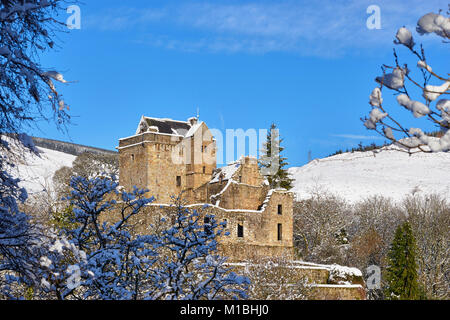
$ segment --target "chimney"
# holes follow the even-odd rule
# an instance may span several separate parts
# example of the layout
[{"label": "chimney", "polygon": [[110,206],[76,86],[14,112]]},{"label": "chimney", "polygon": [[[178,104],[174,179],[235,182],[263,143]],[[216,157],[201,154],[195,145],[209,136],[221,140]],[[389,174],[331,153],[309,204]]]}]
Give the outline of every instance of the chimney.
[{"label": "chimney", "polygon": [[196,123],[197,125],[198,119],[197,117],[192,117],[188,119],[188,123],[189,123],[191,127],[195,125]]}]

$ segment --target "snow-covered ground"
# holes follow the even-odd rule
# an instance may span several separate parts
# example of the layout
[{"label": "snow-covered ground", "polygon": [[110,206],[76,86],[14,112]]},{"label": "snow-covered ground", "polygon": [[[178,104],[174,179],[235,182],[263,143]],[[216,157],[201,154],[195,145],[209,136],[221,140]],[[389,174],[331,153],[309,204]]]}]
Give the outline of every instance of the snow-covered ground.
[{"label": "snow-covered ground", "polygon": [[391,146],[383,148],[375,153],[371,151],[363,152],[346,153],[322,159],[317,159],[304,166],[290,168],[289,172],[295,180],[292,191],[296,193],[297,199],[305,199],[310,197],[311,191],[316,190],[327,190],[348,200],[354,202],[373,195],[382,195],[399,201],[406,195],[416,192],[424,194],[437,193],[450,198],[450,153],[418,153],[410,155],[399,151],[397,147]]},{"label": "snow-covered ground", "polygon": [[13,175],[21,179],[20,186],[26,188],[29,195],[40,192],[47,189],[52,186],[52,179],[55,172],[63,166],[71,166],[76,157],[76,156],[61,152],[39,147],[35,147],[39,151],[39,155],[35,155],[31,153],[26,153],[25,161],[22,160],[16,164]]}]

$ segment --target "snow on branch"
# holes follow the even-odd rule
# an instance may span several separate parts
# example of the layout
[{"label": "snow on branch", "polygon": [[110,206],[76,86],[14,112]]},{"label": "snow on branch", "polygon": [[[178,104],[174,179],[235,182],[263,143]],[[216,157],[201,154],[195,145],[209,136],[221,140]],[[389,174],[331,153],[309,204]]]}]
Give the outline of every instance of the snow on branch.
[{"label": "snow on branch", "polygon": [[134,227],[137,221],[132,218],[144,215],[144,209],[155,199],[146,197],[148,190],[135,188],[130,193],[120,188],[114,177],[104,177],[88,178],[76,176],[71,179],[71,194],[67,199],[70,203],[70,224],[62,228],[56,236],[46,244],[46,248],[38,258],[39,265],[36,269],[36,290],[60,299],[98,299],[117,300],[121,299],[180,300],[247,298],[245,291],[249,283],[247,278],[236,274],[225,265],[226,259],[217,253],[217,238],[223,234],[225,225],[216,221],[214,215],[204,213],[186,208],[180,198],[174,199],[174,204],[166,209],[171,219],[157,218],[152,222],[158,224],[158,232],[136,233]]},{"label": "snow on branch", "polygon": [[37,0],[31,1],[9,0],[0,2],[0,131],[17,133],[22,131],[24,126],[33,125],[36,120],[44,119],[48,120],[53,119],[58,127],[63,128],[70,118],[67,112],[68,107],[51,79],[63,83],[68,83],[60,72],[45,70],[39,61],[39,55],[53,48],[56,33],[64,31],[65,24],[56,20],[54,16],[63,9],[64,0]]},{"label": "snow on branch", "polygon": [[419,34],[423,35],[427,34],[434,33],[439,36],[450,40],[450,17],[445,17],[441,14],[429,13],[421,17],[419,21],[418,21],[416,30]]},{"label": "snow on branch", "polygon": [[[418,58],[417,67],[423,77],[423,85],[412,77],[411,71],[406,64],[401,65],[396,51],[394,49],[395,66],[382,65],[383,75],[376,77],[375,81],[380,85],[375,87],[369,97],[369,103],[372,108],[368,116],[361,119],[367,129],[374,130],[390,141],[403,147],[408,153],[421,152],[446,152],[450,150],[450,102],[444,96],[450,94],[450,80],[446,72],[437,73],[430,65],[425,56],[425,51],[421,44],[420,49],[416,50],[416,44],[410,30],[405,27],[400,27],[396,33],[394,43],[406,47],[410,53]],[[394,91],[398,105],[403,107],[410,112],[414,118],[424,118],[440,129],[439,133],[428,134],[418,128],[409,128],[396,119],[383,103],[382,92],[383,88]],[[418,20],[416,31],[421,35],[434,34],[445,39],[450,39],[450,18],[440,14],[430,13],[426,14]],[[422,93],[423,103],[413,96],[414,91],[408,88],[409,83],[413,85],[413,89]],[[430,80],[435,80],[439,84],[432,84]],[[443,41],[444,45],[449,42]]]}]

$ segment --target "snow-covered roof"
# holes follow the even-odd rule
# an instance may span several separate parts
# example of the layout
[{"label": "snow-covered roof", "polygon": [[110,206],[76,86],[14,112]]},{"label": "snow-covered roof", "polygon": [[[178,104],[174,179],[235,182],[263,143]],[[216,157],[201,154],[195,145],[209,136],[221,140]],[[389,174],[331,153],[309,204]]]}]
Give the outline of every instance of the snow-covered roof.
[{"label": "snow-covered roof", "polygon": [[213,176],[210,182],[211,183],[216,183],[220,181],[220,178],[222,174],[222,180],[225,181],[231,179],[236,172],[240,167],[241,165],[240,161],[236,161],[217,169],[213,174]]},{"label": "snow-covered roof", "polygon": [[142,116],[137,129],[136,134],[147,132],[151,128],[150,132],[155,133],[173,135],[187,137],[192,136],[195,132],[201,125],[204,122],[198,122],[196,118],[189,118],[188,121],[183,121],[175,120],[167,118],[155,118]]}]

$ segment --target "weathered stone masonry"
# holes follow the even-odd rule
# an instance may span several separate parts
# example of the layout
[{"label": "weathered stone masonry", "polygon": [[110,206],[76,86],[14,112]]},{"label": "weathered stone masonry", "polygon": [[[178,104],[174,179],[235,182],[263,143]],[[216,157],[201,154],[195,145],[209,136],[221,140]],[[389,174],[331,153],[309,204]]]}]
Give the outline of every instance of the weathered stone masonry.
[{"label": "weathered stone masonry", "polygon": [[[129,190],[135,186],[149,189],[149,196],[154,196],[157,200],[145,208],[143,215],[139,215],[134,223],[135,231],[145,233],[160,218],[170,216],[172,196],[181,196],[190,208],[197,209],[204,214],[214,214],[218,222],[225,222],[229,236],[221,236],[219,240],[219,249],[223,255],[228,257],[234,268],[245,268],[243,261],[261,257],[282,257],[293,260],[293,194],[285,190],[276,190],[270,189],[266,180],[260,173],[256,159],[243,156],[240,160],[220,168],[216,168],[216,143],[205,123],[193,117],[185,121],[150,118],[142,116],[135,135],[119,140],[120,185]],[[306,275],[314,286],[315,299],[366,299],[362,279],[351,285],[330,282],[330,266],[305,264],[299,262],[295,279],[291,279],[293,284]]]},{"label": "weathered stone masonry", "polygon": [[[158,204],[167,204],[172,202],[172,196],[182,195],[190,206],[201,208],[205,203],[211,206],[201,210],[205,213],[213,213],[219,221],[226,221],[230,235],[221,239],[219,249],[233,260],[242,260],[258,256],[293,256],[293,194],[284,190],[270,190],[265,179],[260,173],[256,159],[247,157],[221,168],[216,168],[215,151],[215,141],[205,123],[193,118],[183,121],[142,117],[134,136],[119,140],[120,184],[129,190],[134,186],[150,189],[149,195],[154,196]],[[159,205],[150,206],[148,214],[163,214],[155,212],[165,210]]]}]

